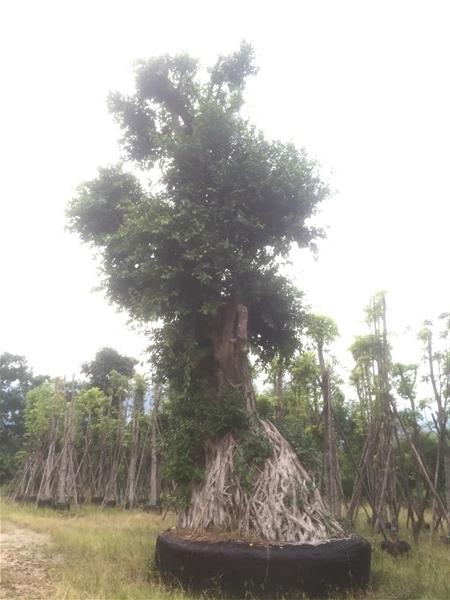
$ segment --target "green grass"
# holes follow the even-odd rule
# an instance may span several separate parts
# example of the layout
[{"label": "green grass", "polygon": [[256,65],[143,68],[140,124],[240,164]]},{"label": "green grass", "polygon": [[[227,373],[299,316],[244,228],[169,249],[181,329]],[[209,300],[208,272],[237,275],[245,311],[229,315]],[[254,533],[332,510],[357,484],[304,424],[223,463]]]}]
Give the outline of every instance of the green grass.
[{"label": "green grass", "polygon": [[[126,512],[119,509],[101,509],[97,507],[83,507],[65,515],[59,514],[50,509],[38,509],[32,506],[20,506],[3,499],[2,506],[2,519],[50,535],[53,540],[55,551],[61,553],[64,560],[52,571],[56,590],[56,598],[76,600],[86,598],[98,600],[187,600],[194,597],[179,589],[167,590],[159,581],[153,569],[154,545],[158,532],[172,525],[173,517],[163,520],[161,516],[138,511]],[[365,596],[357,595],[368,600],[448,600],[450,596],[450,549],[437,539],[431,540],[428,534],[424,535],[419,546],[415,548],[406,531],[400,536],[411,543],[412,549],[409,557],[394,558],[380,551],[380,537],[373,534],[368,527],[361,527],[358,532],[372,543],[373,549],[371,585]]]},{"label": "green grass", "polygon": [[409,555],[393,557],[386,553],[381,551],[380,544],[382,539],[380,535],[375,535],[369,526],[359,526],[357,532],[368,540],[372,545],[372,558],[371,585],[365,597],[369,600],[450,600],[450,548],[439,540],[439,534],[430,539],[429,531],[422,534],[419,545],[414,544],[410,530],[402,529],[400,538],[410,542],[411,548]]}]

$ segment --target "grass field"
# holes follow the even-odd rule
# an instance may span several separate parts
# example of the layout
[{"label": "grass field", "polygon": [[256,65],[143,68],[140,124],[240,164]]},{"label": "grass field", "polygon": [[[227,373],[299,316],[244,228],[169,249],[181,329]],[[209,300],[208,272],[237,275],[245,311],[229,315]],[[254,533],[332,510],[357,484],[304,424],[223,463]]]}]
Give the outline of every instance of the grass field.
[{"label": "grass field", "polygon": [[[78,600],[84,599],[101,600],[144,600],[162,599],[187,600],[194,597],[178,589],[166,590],[153,569],[153,557],[155,541],[158,532],[171,526],[174,519],[138,511],[126,512],[119,509],[101,509],[97,507],[83,507],[68,514],[59,514],[50,509],[38,509],[33,506],[19,506],[2,498],[2,520],[7,526],[13,524],[50,536],[53,544],[52,554],[58,553],[62,558],[52,570],[51,574],[55,598]],[[450,548],[436,539],[431,541],[428,534],[424,535],[419,546],[415,548],[406,531],[401,537],[410,541],[412,548],[410,556],[394,558],[380,551],[380,537],[373,535],[367,527],[361,527],[358,532],[371,541],[373,549],[371,585],[365,596],[357,595],[368,600],[448,600],[450,596]]]}]

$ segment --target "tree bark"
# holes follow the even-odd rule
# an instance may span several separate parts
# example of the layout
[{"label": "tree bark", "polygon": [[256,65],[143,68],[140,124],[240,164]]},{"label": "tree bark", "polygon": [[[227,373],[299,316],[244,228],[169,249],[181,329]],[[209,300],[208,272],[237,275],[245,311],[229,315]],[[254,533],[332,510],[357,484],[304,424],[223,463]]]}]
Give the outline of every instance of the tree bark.
[{"label": "tree bark", "polygon": [[216,369],[218,388],[223,389],[228,385],[235,389],[240,390],[243,394],[247,411],[250,416],[256,412],[256,399],[250,377],[250,369],[247,356],[247,339],[248,311],[245,306],[230,299],[219,312],[214,327],[212,339],[214,355],[216,363]]},{"label": "tree bark", "polygon": [[333,416],[331,390],[331,372],[329,367],[325,363],[322,344],[318,342],[318,355],[321,374],[321,385],[323,401],[324,429],[324,462],[325,484],[325,498],[331,514],[337,519],[341,518],[342,487],[337,452],[337,447]]},{"label": "tree bark", "polygon": [[55,454],[58,426],[56,417],[52,417],[48,434],[48,449],[46,458],[41,482],[37,496],[37,502],[51,502],[52,498],[52,489],[55,460]]},{"label": "tree bark", "polygon": [[445,497],[446,518],[448,526],[448,534],[450,537],[450,448],[448,440],[447,421],[447,404],[448,400],[444,399],[440,389],[439,390],[434,370],[432,342],[432,333],[429,329],[427,341],[427,350],[430,378],[434,394],[438,409],[437,416],[437,430],[440,453],[443,465],[444,475]]},{"label": "tree bark", "polygon": [[450,521],[449,516],[446,510],[446,507],[443,501],[431,479],[426,467],[423,462],[421,457],[418,451],[410,437],[396,408],[392,402],[392,407],[395,415],[400,424],[402,430],[410,446],[418,466],[422,473],[438,505],[442,509],[443,514],[446,519],[450,528]]},{"label": "tree bark", "polygon": [[150,485],[149,500],[150,506],[155,507],[158,503],[158,446],[157,442],[158,432],[158,423],[157,423],[161,392],[160,387],[156,385],[155,392],[155,396],[151,419],[151,446]]}]

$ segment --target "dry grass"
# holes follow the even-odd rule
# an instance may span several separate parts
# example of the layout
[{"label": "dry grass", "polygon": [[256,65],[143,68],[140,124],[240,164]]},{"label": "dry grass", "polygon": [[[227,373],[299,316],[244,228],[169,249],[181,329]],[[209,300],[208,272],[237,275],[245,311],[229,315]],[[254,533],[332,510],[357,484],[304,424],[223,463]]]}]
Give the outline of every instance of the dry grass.
[{"label": "dry grass", "polygon": [[2,500],[2,519],[39,532],[50,534],[53,541],[53,548],[52,552],[63,555],[64,560],[55,573],[55,597],[77,600],[84,598],[99,600],[128,599],[148,599],[186,598],[185,594],[165,591],[152,571],[154,547],[158,532],[172,524],[170,520],[162,521],[162,516],[138,512],[125,512],[118,509],[101,509],[97,507],[84,507],[67,514],[59,514],[50,509],[38,509],[32,506],[21,506]]},{"label": "dry grass", "polygon": [[[53,572],[56,598],[79,600],[86,598],[93,600],[169,600],[188,600],[193,597],[179,589],[167,590],[162,586],[153,570],[154,546],[158,532],[173,525],[173,519],[138,511],[126,512],[119,509],[101,509],[97,507],[84,507],[65,515],[59,514],[50,509],[40,509],[30,506],[20,506],[4,500],[2,504],[2,519],[41,533],[49,534],[53,541],[53,552],[63,555],[64,560]],[[364,598],[368,600],[448,600],[450,596],[450,548],[426,535],[418,547],[414,547],[407,533],[401,536],[411,542],[412,549],[409,557],[394,558],[380,551],[380,537],[371,533],[368,527],[361,527],[359,532],[371,542],[374,548],[372,566],[372,584]]]}]

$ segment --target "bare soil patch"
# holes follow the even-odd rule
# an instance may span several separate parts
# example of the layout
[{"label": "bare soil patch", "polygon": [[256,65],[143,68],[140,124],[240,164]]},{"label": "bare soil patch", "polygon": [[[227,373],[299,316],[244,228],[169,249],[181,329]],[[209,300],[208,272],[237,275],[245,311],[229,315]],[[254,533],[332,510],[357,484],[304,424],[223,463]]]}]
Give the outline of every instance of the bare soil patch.
[{"label": "bare soil patch", "polygon": [[51,538],[47,535],[19,527],[13,523],[3,521],[0,535],[0,563],[1,571],[0,598],[9,600],[24,599],[39,599],[44,598],[48,599],[53,597],[53,587],[50,575],[51,569],[61,560],[52,551]]},{"label": "bare soil patch", "polygon": [[273,544],[260,539],[259,537],[248,534],[244,535],[238,531],[226,531],[214,530],[206,531],[187,528],[181,528],[173,527],[164,532],[167,536],[188,541],[211,543],[231,542],[262,546],[265,547],[273,545],[281,545],[279,544]]}]

